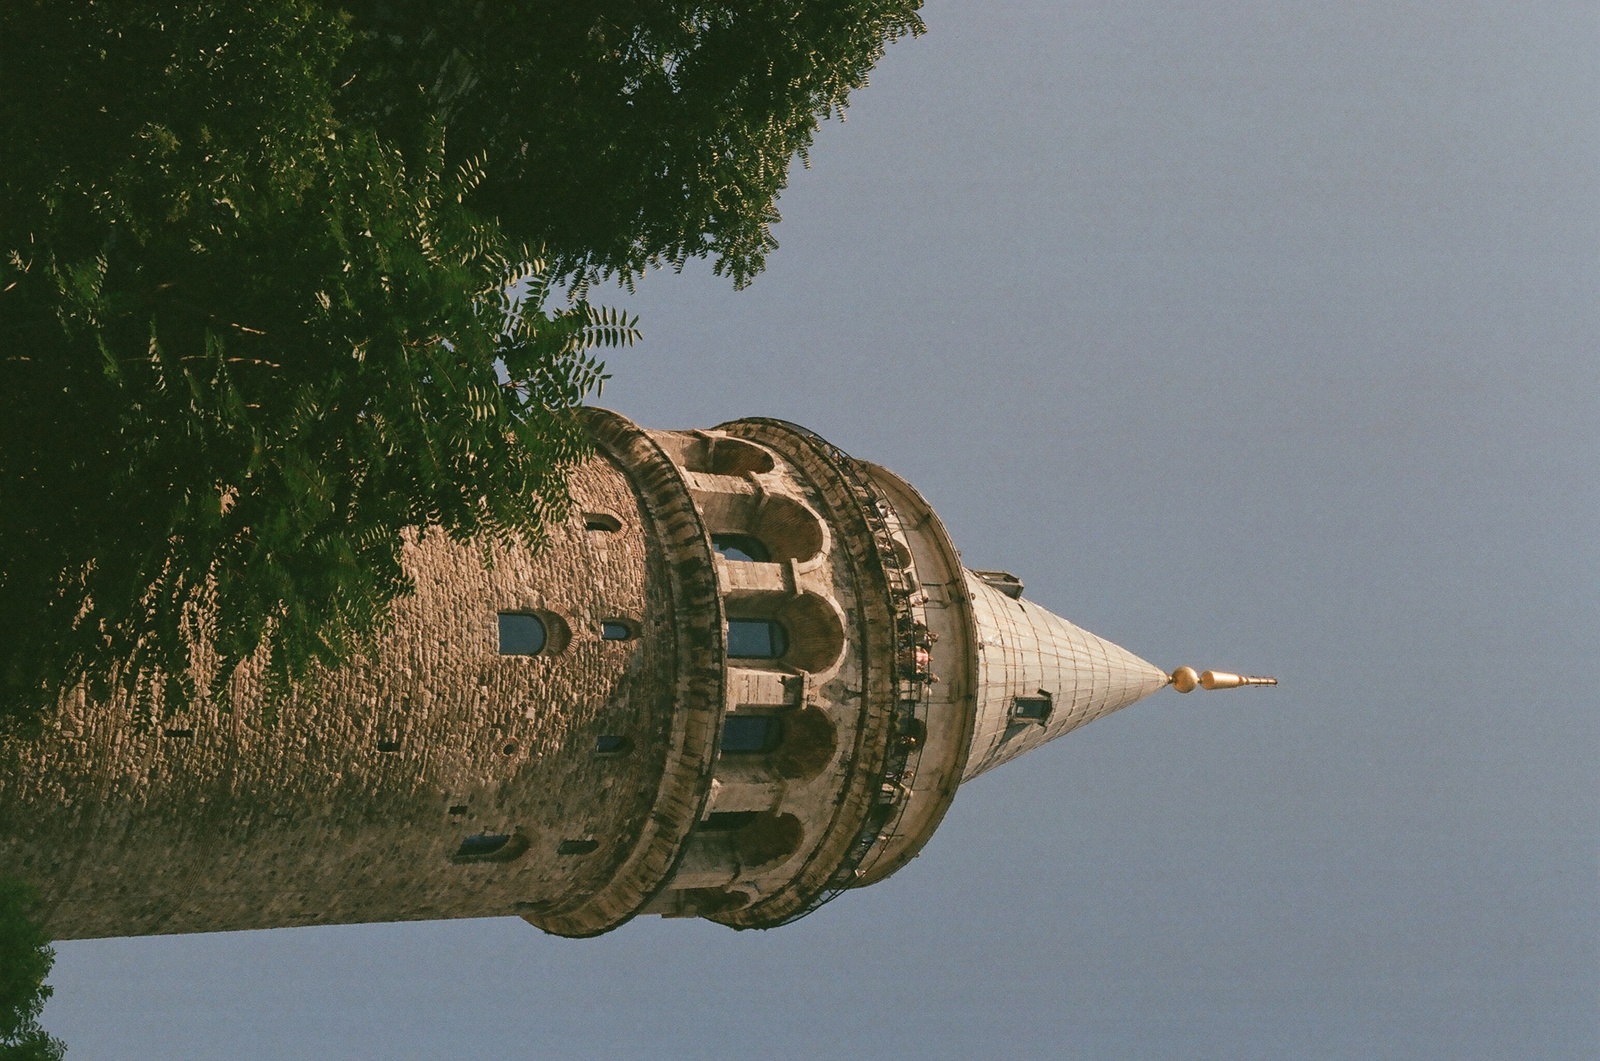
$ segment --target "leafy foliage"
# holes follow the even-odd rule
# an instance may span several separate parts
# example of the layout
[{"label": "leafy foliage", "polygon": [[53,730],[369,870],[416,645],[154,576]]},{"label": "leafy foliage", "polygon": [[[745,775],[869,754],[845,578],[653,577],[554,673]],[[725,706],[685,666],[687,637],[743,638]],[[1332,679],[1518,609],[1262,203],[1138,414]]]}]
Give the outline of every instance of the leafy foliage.
[{"label": "leafy foliage", "polygon": [[18,881],[0,877],[0,1061],[58,1061],[65,1054],[63,1045],[38,1027],[38,1018],[52,991],[43,981],[54,961],[54,953],[41,929],[30,917],[32,892]]},{"label": "leafy foliage", "polygon": [[714,255],[716,269],[743,287],[763,268],[791,159],[805,156],[821,118],[844,112],[851,91],[863,87],[888,42],[922,32],[918,0],[793,0],[764,4],[693,0],[600,0],[583,4],[436,3],[431,0],[352,0],[351,84],[339,102],[342,109],[404,141],[418,114],[438,114],[448,123],[455,150],[486,155],[485,181],[473,200],[522,238],[547,247],[558,273],[634,276],[648,267]]},{"label": "leafy foliage", "polygon": [[[447,165],[439,127],[410,159],[368,130],[339,124],[330,102],[343,23],[303,3],[245,7],[223,19],[196,3],[171,25],[156,26],[93,6],[56,12],[56,33],[6,34],[7,40],[74,41],[81,67],[45,89],[61,103],[52,127],[92,131],[94,160],[53,157],[54,132],[36,127],[18,165],[5,166],[7,199],[30,207],[6,217],[3,310],[12,345],[0,375],[0,612],[12,632],[3,653],[8,713],[21,715],[79,676],[145,694],[190,697],[191,647],[200,633],[219,656],[211,692],[220,694],[234,665],[268,641],[275,674],[283,681],[358,650],[408,585],[399,561],[402,527],[436,526],[455,536],[531,537],[563,503],[562,469],[583,451],[573,409],[604,377],[588,349],[632,340],[632,321],[581,302],[547,312],[548,270],[463,203],[477,167]],[[165,92],[124,102],[109,121],[85,82],[166,79]],[[24,194],[35,173],[49,179],[43,196]],[[244,122],[230,113],[235,99],[252,101]],[[28,126],[14,101],[7,123]],[[271,46],[238,48],[239,37]]]},{"label": "leafy foliage", "polygon": [[585,448],[575,410],[606,378],[594,351],[634,340],[635,321],[582,298],[591,281],[708,254],[741,286],[762,267],[791,158],[806,151],[820,118],[841,110],[890,39],[920,31],[915,0],[797,0],[771,5],[604,1],[583,5],[284,0],[42,3],[0,5],[0,327],[0,622],[0,729],[36,719],[64,689],[85,680],[96,697],[120,688],[145,705],[224,694],[234,668],[260,650],[280,685],[359,653],[409,586],[400,562],[403,528],[531,543],[565,503],[564,470]]}]

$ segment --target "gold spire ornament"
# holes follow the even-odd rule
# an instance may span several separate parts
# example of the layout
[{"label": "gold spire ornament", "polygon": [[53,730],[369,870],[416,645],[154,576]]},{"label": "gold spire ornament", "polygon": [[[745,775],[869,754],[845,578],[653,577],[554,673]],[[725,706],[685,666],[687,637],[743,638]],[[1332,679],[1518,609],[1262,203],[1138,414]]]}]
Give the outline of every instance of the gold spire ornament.
[{"label": "gold spire ornament", "polygon": [[1274,686],[1278,684],[1276,677],[1249,676],[1210,670],[1198,673],[1192,667],[1184,666],[1173,671],[1169,679],[1173,687],[1180,693],[1188,693],[1197,688],[1211,689],[1229,689],[1247,686]]}]

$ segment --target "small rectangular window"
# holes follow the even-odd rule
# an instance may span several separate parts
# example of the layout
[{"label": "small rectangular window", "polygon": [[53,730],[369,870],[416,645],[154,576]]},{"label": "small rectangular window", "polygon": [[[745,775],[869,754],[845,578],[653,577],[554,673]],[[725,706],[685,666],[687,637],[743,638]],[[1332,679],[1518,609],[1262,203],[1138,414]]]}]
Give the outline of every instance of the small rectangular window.
[{"label": "small rectangular window", "polygon": [[725,717],[721,745],[723,754],[760,754],[773,751],[781,741],[782,733],[781,720],[772,714],[730,714]]},{"label": "small rectangular window", "polygon": [[727,621],[727,653],[729,657],[739,659],[776,659],[784,655],[787,648],[787,638],[783,627],[775,620],[734,618]]},{"label": "small rectangular window", "polygon": [[1046,692],[1038,696],[1014,698],[1011,714],[1012,721],[1042,724],[1048,722],[1053,708],[1052,699]]}]

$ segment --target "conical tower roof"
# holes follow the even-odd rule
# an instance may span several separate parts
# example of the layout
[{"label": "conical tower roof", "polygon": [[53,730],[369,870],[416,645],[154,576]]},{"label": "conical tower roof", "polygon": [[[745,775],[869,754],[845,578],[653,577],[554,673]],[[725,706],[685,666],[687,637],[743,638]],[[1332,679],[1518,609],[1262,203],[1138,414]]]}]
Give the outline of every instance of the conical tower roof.
[{"label": "conical tower roof", "polygon": [[1003,573],[966,571],[977,639],[976,720],[963,782],[1086,723],[1141,700],[1169,683],[1169,675],[1119,646],[1081,628],[1020,596],[1021,584]]}]

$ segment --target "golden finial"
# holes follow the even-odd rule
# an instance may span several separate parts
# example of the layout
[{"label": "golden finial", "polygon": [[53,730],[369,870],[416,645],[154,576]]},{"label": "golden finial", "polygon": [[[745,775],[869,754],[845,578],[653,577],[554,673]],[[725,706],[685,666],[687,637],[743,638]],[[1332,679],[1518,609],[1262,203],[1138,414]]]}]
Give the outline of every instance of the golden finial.
[{"label": "golden finial", "polygon": [[1276,686],[1278,680],[1272,677],[1250,676],[1208,670],[1198,674],[1193,667],[1184,666],[1173,671],[1169,679],[1174,688],[1180,693],[1188,693],[1199,687],[1209,690],[1238,688],[1245,686]]}]

